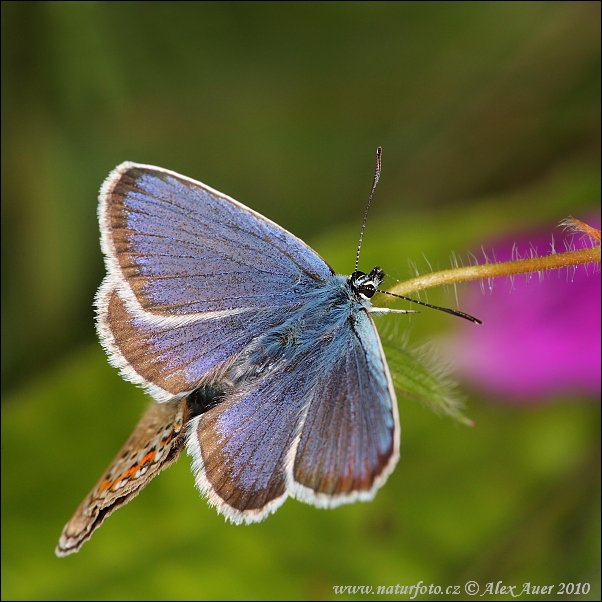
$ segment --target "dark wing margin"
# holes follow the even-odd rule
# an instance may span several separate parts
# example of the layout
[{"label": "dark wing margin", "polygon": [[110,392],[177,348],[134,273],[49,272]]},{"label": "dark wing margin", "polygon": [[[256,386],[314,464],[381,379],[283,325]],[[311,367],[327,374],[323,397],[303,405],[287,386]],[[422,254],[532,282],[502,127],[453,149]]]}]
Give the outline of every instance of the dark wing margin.
[{"label": "dark wing margin", "polygon": [[283,305],[294,302],[303,286],[322,281],[334,273],[325,261],[300,240],[276,224],[238,202],[199,182],[162,168],[126,162],[117,167],[103,184],[99,197],[99,216],[102,247],[110,280],[118,287],[123,298],[142,310],[165,316],[187,315],[197,313]]},{"label": "dark wing margin", "polygon": [[322,507],[332,507],[345,503],[370,500],[384,483],[398,461],[400,430],[396,397],[383,352],[373,321],[366,311],[358,310],[349,321],[349,327],[353,332],[343,338],[339,355],[334,367],[320,382],[307,412],[297,446],[291,451],[289,491],[296,499]]}]

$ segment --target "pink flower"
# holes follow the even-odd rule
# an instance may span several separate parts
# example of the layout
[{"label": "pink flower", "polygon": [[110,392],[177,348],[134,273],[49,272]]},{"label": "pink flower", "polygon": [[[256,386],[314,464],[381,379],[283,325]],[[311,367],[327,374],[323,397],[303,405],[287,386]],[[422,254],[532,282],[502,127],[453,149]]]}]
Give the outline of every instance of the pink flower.
[{"label": "pink flower", "polygon": [[[555,396],[579,394],[599,396],[601,388],[600,293],[601,286],[599,266],[588,265],[553,271],[541,275],[515,276],[513,280],[502,278],[495,279],[490,295],[488,283],[484,282],[485,294],[478,283],[472,283],[470,291],[462,302],[462,309],[484,321],[484,326],[462,325],[453,343],[453,360],[459,375],[483,392],[510,401],[535,401]],[[535,232],[526,235],[514,245],[509,241],[487,245],[495,251],[495,261],[516,260],[516,250],[521,257],[528,256],[534,247],[539,255],[550,254],[551,235]],[[563,252],[566,244],[575,249],[593,245],[589,237],[558,230],[554,234],[556,252]],[[600,216],[584,220],[587,224],[600,228]]]}]

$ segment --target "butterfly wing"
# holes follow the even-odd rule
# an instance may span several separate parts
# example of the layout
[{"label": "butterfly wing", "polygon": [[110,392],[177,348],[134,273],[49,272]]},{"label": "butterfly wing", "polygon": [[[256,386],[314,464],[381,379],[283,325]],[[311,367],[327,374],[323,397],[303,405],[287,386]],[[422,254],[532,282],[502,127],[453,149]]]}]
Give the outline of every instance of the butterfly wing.
[{"label": "butterfly wing", "polygon": [[134,497],[162,470],[171,464],[180,456],[184,443],[184,425],[189,420],[190,410],[185,399],[175,402],[160,404],[153,402],[140,421],[129,438],[111,463],[98,482],[82,502],[71,519],[64,528],[56,549],[56,554],[61,557],[77,552],[109,515]]},{"label": "butterfly wing", "polygon": [[99,211],[103,248],[108,274],[97,296],[98,332],[112,364],[120,368],[125,378],[143,386],[160,402],[183,396],[204,383],[215,381],[233,359],[256,335],[279,323],[300,304],[300,300],[333,274],[331,268],[304,243],[280,227],[234,200],[202,184],[161,168],[125,163],[115,169],[101,189]]},{"label": "butterfly wing", "polygon": [[236,392],[206,414],[191,421],[188,428],[187,449],[193,460],[193,468],[198,488],[218,510],[234,523],[259,521],[279,507],[287,497],[285,470],[286,455],[294,440],[308,400],[301,389],[293,391],[293,375],[273,373],[252,386]]},{"label": "butterfly wing", "polygon": [[364,309],[354,311],[347,319],[338,317],[329,323],[327,304],[320,302],[311,307],[314,311],[305,314],[295,335],[297,346],[292,357],[271,348],[273,363],[269,372],[239,386],[218,405],[189,423],[187,441],[199,489],[220,512],[235,523],[260,521],[280,506],[289,495],[322,507],[371,498],[393,469],[399,454],[399,428],[395,395],[373,322]]},{"label": "butterfly wing", "polygon": [[378,488],[382,486],[398,461],[400,432],[397,404],[393,385],[374,323],[366,311],[358,310],[344,327],[352,332],[344,332],[337,346],[336,360],[328,373],[322,376],[307,411],[299,438],[291,452],[291,468],[288,485],[289,490],[296,499],[322,507],[330,507],[359,500],[366,501],[373,498]]},{"label": "butterfly wing", "polygon": [[[220,381],[229,366],[252,340],[284,319],[283,310],[261,308],[223,315],[219,318],[200,315],[174,318],[158,317],[148,312],[138,312],[122,298],[116,286],[106,279],[97,295],[97,327],[101,341],[112,365],[119,368],[125,379],[141,385],[158,401],[162,402],[183,397],[200,387]],[[287,311],[294,311],[294,306],[289,306]]]},{"label": "butterfly wing", "polygon": [[185,316],[293,304],[299,292],[310,282],[319,282],[332,274],[332,269],[306,244],[276,224],[234,200],[200,183],[165,169],[126,162],[116,168],[104,183],[100,194],[99,217],[102,235],[101,241],[110,280],[118,287],[122,296],[137,308],[162,316]]}]

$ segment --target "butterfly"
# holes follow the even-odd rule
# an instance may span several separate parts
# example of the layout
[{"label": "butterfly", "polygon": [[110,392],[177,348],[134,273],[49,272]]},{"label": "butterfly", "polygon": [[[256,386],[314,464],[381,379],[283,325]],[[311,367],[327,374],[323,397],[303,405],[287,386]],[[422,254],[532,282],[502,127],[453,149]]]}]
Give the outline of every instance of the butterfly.
[{"label": "butterfly", "polygon": [[[411,310],[391,310],[372,306],[371,299],[384,279],[384,272],[377,266],[368,273],[358,271],[359,246],[355,271],[349,276],[339,275],[305,243],[270,220],[233,199],[197,181],[160,167],[123,162],[106,178],[99,195],[101,242],[107,274],[95,298],[98,335],[112,365],[118,368],[125,379],[143,387],[155,399],[128,440],[65,527],[55,552],[61,557],[77,551],[111,513],[137,495],[150,480],[176,460],[186,445],[198,488],[211,504],[232,523],[258,523],[290,497],[324,508],[372,498],[393,470],[399,458],[400,430],[395,390],[371,314],[392,311],[411,314]],[[380,147],[370,201],[380,174]]]}]

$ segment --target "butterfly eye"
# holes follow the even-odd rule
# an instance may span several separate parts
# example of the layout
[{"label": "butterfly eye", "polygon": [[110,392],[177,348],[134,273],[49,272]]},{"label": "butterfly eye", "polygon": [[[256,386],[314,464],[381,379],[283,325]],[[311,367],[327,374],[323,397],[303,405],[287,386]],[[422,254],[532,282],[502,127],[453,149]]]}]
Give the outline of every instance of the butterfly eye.
[{"label": "butterfly eye", "polygon": [[361,286],[357,289],[360,294],[361,295],[366,298],[372,298],[376,291],[375,287],[372,283],[368,283]]},{"label": "butterfly eye", "polygon": [[367,275],[361,272],[355,272],[349,279],[349,283],[352,289],[359,295],[365,299],[371,299],[376,292],[376,288]]},{"label": "butterfly eye", "polygon": [[376,267],[368,274],[358,271],[354,272],[349,278],[349,283],[353,290],[366,299],[371,299],[384,278],[384,273],[381,268]]}]

